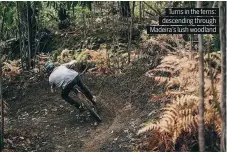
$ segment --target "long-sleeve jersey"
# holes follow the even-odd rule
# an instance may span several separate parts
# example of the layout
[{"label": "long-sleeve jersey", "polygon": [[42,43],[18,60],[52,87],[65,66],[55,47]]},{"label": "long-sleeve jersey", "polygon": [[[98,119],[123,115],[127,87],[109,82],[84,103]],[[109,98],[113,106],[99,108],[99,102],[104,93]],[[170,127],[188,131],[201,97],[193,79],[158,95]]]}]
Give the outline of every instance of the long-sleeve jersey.
[{"label": "long-sleeve jersey", "polygon": [[71,82],[72,82],[74,78],[78,75],[78,71],[77,73],[76,71],[69,68],[71,65],[75,63],[75,60],[72,61],[68,63],[64,64],[63,64],[55,68],[51,74],[50,74],[49,78],[49,82],[51,86],[51,87],[56,86],[56,87],[64,89],[66,85],[67,85]]}]

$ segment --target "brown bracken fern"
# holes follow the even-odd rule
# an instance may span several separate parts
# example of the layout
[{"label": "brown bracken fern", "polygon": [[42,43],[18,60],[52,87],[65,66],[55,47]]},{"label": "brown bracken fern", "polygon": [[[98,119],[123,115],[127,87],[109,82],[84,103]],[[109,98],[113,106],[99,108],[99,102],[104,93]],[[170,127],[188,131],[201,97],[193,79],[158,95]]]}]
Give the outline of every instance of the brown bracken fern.
[{"label": "brown bracken fern", "polygon": [[[153,136],[157,136],[157,138],[152,137],[152,141],[149,142],[150,150],[169,151],[174,151],[178,150],[187,151],[193,150],[192,147],[198,143],[197,137],[198,123],[198,104],[199,106],[198,89],[199,85],[198,64],[196,58],[192,59],[188,57],[179,58],[179,55],[172,55],[170,54],[162,59],[161,64],[154,69],[147,72],[147,76],[148,76],[157,81],[161,84],[165,84],[165,94],[171,96],[172,102],[166,105],[163,109],[163,111],[158,120],[154,123],[150,123],[139,130],[138,134],[148,133],[152,133]],[[206,129],[212,127],[215,132],[216,132],[217,136],[221,136],[221,121],[219,105],[220,103],[220,57],[219,52],[211,53],[211,67],[209,67],[207,54],[204,61],[206,66],[205,71],[206,75],[205,80],[205,126]],[[214,84],[214,92],[212,89],[211,84],[212,84],[209,78],[210,70],[212,68],[212,73],[215,79]],[[205,134],[208,135],[209,133]]]}]

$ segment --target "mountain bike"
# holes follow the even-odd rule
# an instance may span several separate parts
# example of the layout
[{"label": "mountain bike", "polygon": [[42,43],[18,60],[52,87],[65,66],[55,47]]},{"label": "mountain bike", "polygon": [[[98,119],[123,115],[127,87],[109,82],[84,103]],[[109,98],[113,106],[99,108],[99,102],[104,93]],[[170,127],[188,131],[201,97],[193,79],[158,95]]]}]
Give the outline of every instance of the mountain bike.
[{"label": "mountain bike", "polygon": [[86,108],[95,119],[99,122],[100,122],[102,121],[100,116],[98,115],[96,107],[83,93],[76,85],[73,90],[74,90],[74,92],[79,98],[82,102],[81,105]]}]

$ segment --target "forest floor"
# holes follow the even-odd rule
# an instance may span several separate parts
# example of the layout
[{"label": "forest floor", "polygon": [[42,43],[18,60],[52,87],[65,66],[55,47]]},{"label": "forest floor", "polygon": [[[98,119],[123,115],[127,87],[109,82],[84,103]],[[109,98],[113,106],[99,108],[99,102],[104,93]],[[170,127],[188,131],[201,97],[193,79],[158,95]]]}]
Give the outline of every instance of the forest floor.
[{"label": "forest floor", "polygon": [[[139,138],[136,134],[141,124],[149,120],[153,120],[157,117],[159,110],[164,103],[160,100],[155,102],[151,100],[153,94],[159,94],[163,91],[161,86],[157,87],[151,79],[145,76],[146,69],[131,66],[125,73],[118,76],[98,76],[87,73],[83,78],[84,82],[97,97],[99,114],[103,120],[101,123],[97,124],[95,120],[86,112],[79,116],[77,109],[73,107],[61,99],[60,92],[51,93],[47,79],[38,78],[31,81],[23,92],[23,97],[20,99],[16,98],[8,101],[8,107],[6,125],[5,129],[7,133],[5,137],[7,143],[6,146],[7,151],[26,151],[33,152],[37,151],[44,152],[99,152],[132,152],[139,143]],[[17,91],[18,84],[8,85],[12,90]],[[13,96],[12,91],[9,96]]]},{"label": "forest floor", "polygon": [[[82,77],[83,81],[97,98],[98,106],[98,112],[103,122],[98,123],[86,112],[79,114],[78,110],[66,102],[61,97],[60,89],[54,93],[50,93],[50,87],[48,83],[48,78],[41,76],[33,70],[33,72],[22,73],[12,78],[14,74],[19,68],[16,60],[4,65],[6,66],[3,83],[3,98],[7,104],[5,123],[5,148],[4,152],[124,152],[145,151],[158,143],[162,152],[164,148],[161,139],[167,139],[159,136],[150,136],[148,133],[143,136],[137,136],[138,131],[142,128],[142,124],[150,122],[156,122],[155,120],[159,119],[160,114],[167,103],[171,103],[173,98],[182,93],[182,88],[186,96],[192,94],[196,97],[198,80],[198,65],[196,53],[189,51],[189,45],[178,44],[180,47],[175,48],[175,42],[171,37],[161,36],[154,39],[142,41],[140,50],[143,55],[130,65],[124,67],[121,74],[113,74],[107,75],[100,72],[95,73],[89,72]],[[215,70],[220,64],[220,54],[214,51],[215,65],[213,70],[218,72],[216,79],[217,94],[220,94],[220,71]],[[182,141],[182,136],[177,137],[179,140],[177,148],[188,147],[192,145],[190,141],[195,142],[194,138],[197,133],[196,130],[191,138]],[[211,107],[211,119],[217,118],[214,124],[220,128],[220,116],[210,104],[209,100],[205,100],[207,105]],[[205,89],[209,98],[211,94],[210,85],[208,76],[205,80]],[[177,121],[169,128],[173,129],[175,126],[179,126]],[[56,54],[61,60],[63,51]],[[164,123],[163,127],[169,127],[169,123]],[[172,117],[167,117],[169,122],[173,121]],[[91,58],[98,61],[97,55]],[[181,121],[179,125],[185,125]],[[217,144],[212,139],[212,143]],[[188,100],[182,100],[183,103]],[[199,147],[194,144],[193,147]],[[217,141],[220,141],[217,136]]]}]

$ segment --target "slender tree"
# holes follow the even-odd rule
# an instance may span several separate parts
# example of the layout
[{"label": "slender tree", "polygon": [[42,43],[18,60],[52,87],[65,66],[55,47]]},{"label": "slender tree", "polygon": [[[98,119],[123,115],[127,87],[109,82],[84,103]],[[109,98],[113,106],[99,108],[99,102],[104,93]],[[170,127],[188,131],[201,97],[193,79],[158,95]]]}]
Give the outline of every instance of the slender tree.
[{"label": "slender tree", "polygon": [[[4,148],[4,102],[2,96],[2,62],[0,62],[0,95],[1,109],[1,131],[0,142],[0,146],[1,152]],[[2,54],[0,51],[0,59],[2,58]]]},{"label": "slender tree", "polygon": [[134,15],[135,1],[133,1],[132,12],[132,14],[129,27],[128,42],[127,50],[128,54],[128,64],[129,64],[131,59],[130,58],[130,51],[131,47],[132,35],[133,23]]},{"label": "slender tree", "polygon": [[31,65],[31,59],[32,45],[32,34],[31,19],[31,8],[30,10],[31,6],[30,1],[28,1],[27,4],[27,20],[28,34],[28,69],[30,69]]},{"label": "slender tree", "polygon": [[[204,131],[204,64],[203,51],[203,47],[202,34],[198,34],[198,39],[199,43],[198,47],[199,51],[199,69],[200,85],[200,96],[199,113],[199,129],[198,127],[199,133],[199,146],[200,152],[205,152],[205,148]],[[201,8],[202,7],[202,3],[201,1],[197,1],[197,8]]]},{"label": "slender tree", "polygon": [[220,28],[219,26],[220,34],[220,38],[221,42],[220,46],[221,50],[221,72],[222,78],[221,83],[222,81],[221,92],[221,105],[220,110],[221,108],[222,122],[222,127],[221,144],[220,146],[221,152],[225,152],[226,150],[226,11],[225,13],[226,9],[224,3],[224,1],[220,1],[219,4],[219,22]]},{"label": "slender tree", "polygon": [[[2,96],[2,62],[0,62],[0,95],[1,111],[1,125],[0,140],[0,150],[2,151],[4,148],[4,102]],[[1,35],[0,42],[3,40],[3,34],[5,33],[3,29],[4,29],[5,18],[6,12],[6,7],[2,10],[4,11],[0,13],[2,13],[2,20],[1,27],[0,32],[1,30],[0,37]],[[0,59],[2,59],[2,51],[0,51]],[[2,49],[1,47],[0,50]],[[6,3],[5,4],[6,6]]]},{"label": "slender tree", "polygon": [[121,13],[123,17],[131,17],[130,3],[129,1],[122,1],[120,2],[121,6]]},{"label": "slender tree", "polygon": [[141,23],[142,19],[142,2],[140,0],[139,5],[139,17],[140,15],[139,20]]},{"label": "slender tree", "polygon": [[22,67],[22,70],[24,70],[24,66],[23,62],[24,64],[22,49],[22,37],[21,28],[20,19],[21,21],[20,12],[20,3],[18,2],[16,2],[17,6],[17,11],[18,23],[18,27],[19,41],[20,55],[21,61],[22,65],[21,63]]},{"label": "slender tree", "polygon": [[1,30],[0,31],[1,31],[0,35],[0,39],[4,39],[4,32],[5,34],[4,30],[4,26],[6,13],[6,7],[5,9],[4,7],[3,11],[2,15],[3,13],[2,18],[2,19],[1,23],[2,21],[1,26]]}]

